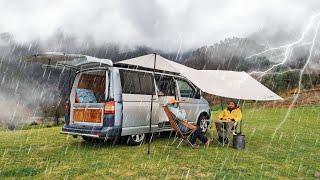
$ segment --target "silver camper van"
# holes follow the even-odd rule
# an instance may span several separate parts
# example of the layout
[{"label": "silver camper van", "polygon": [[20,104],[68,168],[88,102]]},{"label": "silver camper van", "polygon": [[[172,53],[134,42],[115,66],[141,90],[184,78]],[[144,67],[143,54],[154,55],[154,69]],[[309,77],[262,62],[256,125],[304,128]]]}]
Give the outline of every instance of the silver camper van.
[{"label": "silver camper van", "polygon": [[[181,101],[180,107],[185,110],[189,121],[200,126],[204,132],[207,130],[209,124],[210,110],[208,103],[201,95],[201,91],[189,81],[177,73],[157,70],[153,73],[153,69],[134,67],[123,64],[113,64],[111,60],[94,58],[89,56],[56,54],[44,54],[37,55],[37,59],[46,60],[54,59],[58,62],[51,66],[57,67],[70,68],[76,71],[66,109],[65,124],[62,128],[62,133],[77,136],[81,136],[85,141],[90,141],[94,138],[100,138],[109,139],[119,137],[128,137],[128,144],[135,145],[142,143],[149,131],[150,118],[152,119],[151,126],[152,132],[171,131],[169,123],[162,106],[167,102],[168,98],[175,98]],[[152,103],[152,114],[150,114],[151,110],[151,101]]]}]

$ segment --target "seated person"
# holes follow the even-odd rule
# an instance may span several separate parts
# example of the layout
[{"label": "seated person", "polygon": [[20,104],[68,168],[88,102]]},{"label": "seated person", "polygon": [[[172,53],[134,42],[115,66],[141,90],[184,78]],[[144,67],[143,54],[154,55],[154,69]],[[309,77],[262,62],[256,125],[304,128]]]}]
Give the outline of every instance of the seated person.
[{"label": "seated person", "polygon": [[168,109],[177,117],[176,122],[179,128],[182,133],[188,132],[190,130],[194,130],[194,132],[191,136],[190,138],[190,142],[194,148],[199,148],[199,145],[196,144],[196,140],[197,138],[204,144],[205,144],[206,149],[209,146],[210,142],[210,141],[202,132],[201,128],[189,123],[188,122],[186,119],[186,115],[185,111],[180,109],[179,106],[179,102],[172,98],[171,97],[168,101]]},{"label": "seated person", "polygon": [[240,109],[235,101],[231,100],[228,103],[228,107],[219,114],[219,119],[222,121],[215,122],[216,128],[218,132],[218,135],[219,141],[227,144],[228,143],[227,132],[225,131],[230,131],[235,135],[236,135],[235,130],[235,128],[238,122],[240,122],[242,118],[242,114]]}]

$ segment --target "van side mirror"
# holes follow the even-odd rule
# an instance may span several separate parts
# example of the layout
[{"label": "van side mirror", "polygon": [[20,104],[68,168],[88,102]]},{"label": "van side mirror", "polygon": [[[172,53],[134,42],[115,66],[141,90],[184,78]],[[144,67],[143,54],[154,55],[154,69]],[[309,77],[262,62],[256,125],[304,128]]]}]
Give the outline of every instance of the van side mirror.
[{"label": "van side mirror", "polygon": [[194,98],[199,99],[201,98],[201,91],[199,90],[197,90],[195,94]]}]

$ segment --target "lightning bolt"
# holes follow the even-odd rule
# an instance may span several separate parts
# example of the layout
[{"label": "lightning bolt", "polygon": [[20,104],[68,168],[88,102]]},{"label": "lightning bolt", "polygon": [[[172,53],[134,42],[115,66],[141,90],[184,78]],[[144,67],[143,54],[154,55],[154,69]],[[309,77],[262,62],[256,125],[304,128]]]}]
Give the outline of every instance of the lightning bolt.
[{"label": "lightning bolt", "polygon": [[279,124],[276,128],[273,134],[272,139],[274,138],[276,133],[287,120],[291,112],[292,108],[292,107],[296,102],[298,98],[301,91],[302,79],[302,77],[306,69],[312,58],[312,54],[314,50],[315,45],[317,37],[318,37],[319,27],[320,27],[320,23],[318,23],[317,26],[313,39],[310,51],[308,57],[308,58],[305,64],[301,70],[300,71],[298,87],[298,90],[295,92],[293,101],[292,101],[290,106],[284,118]]},{"label": "lightning bolt", "polygon": [[[310,45],[310,42],[305,43],[301,43],[305,40],[306,35],[314,25],[317,18],[320,17],[320,13],[318,13],[310,18],[310,20],[305,29],[302,33],[299,39],[291,43],[281,46],[268,49],[263,51],[256,54],[251,55],[246,58],[247,59],[254,57],[256,57],[262,55],[266,53],[271,52],[278,50],[284,50],[284,56],[283,60],[279,63],[273,65],[268,69],[264,71],[253,71],[249,73],[252,74],[262,74],[260,77],[260,78],[270,71],[277,67],[286,63],[291,54],[293,48],[297,46],[297,45],[302,46]],[[315,44],[313,43],[315,42],[311,42],[311,45]],[[317,28],[316,32],[318,30]]]},{"label": "lightning bolt", "polygon": [[[260,72],[261,71],[254,71],[249,74],[262,74],[260,78],[275,68],[281,65],[285,64],[291,55],[292,49],[298,45],[300,46],[311,45],[307,60],[302,69],[300,69],[298,86],[298,90],[294,93],[294,97],[285,116],[282,121],[278,124],[272,136],[272,141],[278,131],[287,120],[292,110],[293,105],[296,103],[300,93],[301,93],[302,77],[306,69],[312,58],[315,46],[319,31],[320,26],[320,22],[316,21],[319,16],[320,18],[320,13],[317,14],[313,16],[312,16],[307,26],[303,32],[298,40],[288,44],[281,46],[268,49],[256,54],[251,55],[246,58],[247,59],[265,54],[271,52],[279,50],[284,50],[284,56],[283,60],[279,63],[274,65],[268,69],[264,71]],[[312,39],[312,42],[303,43],[307,33],[309,32],[311,28],[315,26],[316,24],[316,28]]]}]

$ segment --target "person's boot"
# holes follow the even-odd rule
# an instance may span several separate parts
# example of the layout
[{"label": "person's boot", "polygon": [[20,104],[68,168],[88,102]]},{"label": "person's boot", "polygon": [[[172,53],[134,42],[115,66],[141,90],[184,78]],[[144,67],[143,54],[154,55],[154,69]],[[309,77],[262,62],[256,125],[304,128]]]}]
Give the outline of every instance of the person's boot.
[{"label": "person's boot", "polygon": [[225,145],[229,143],[229,139],[227,138],[225,138],[224,141],[223,145],[224,144]]},{"label": "person's boot", "polygon": [[191,147],[195,149],[199,149],[200,145],[199,145],[195,143],[195,145],[194,143]]}]

